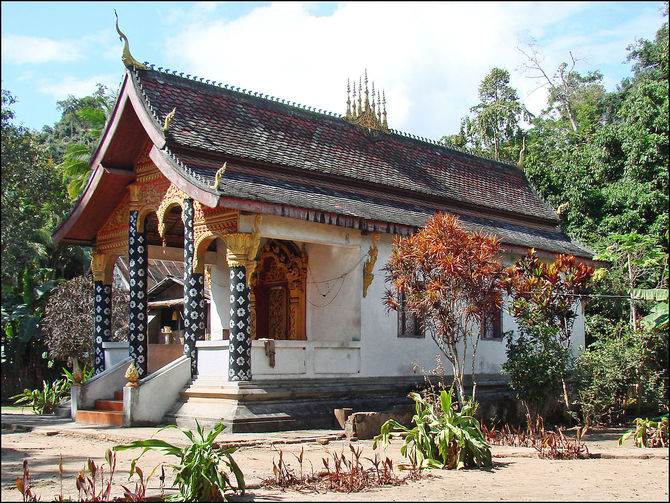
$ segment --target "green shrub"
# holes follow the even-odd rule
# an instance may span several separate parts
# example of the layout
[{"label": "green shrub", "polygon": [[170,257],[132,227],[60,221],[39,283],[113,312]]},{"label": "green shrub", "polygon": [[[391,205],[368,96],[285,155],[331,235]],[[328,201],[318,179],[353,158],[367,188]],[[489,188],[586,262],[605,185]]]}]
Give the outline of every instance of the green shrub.
[{"label": "green shrub", "polygon": [[617,444],[621,446],[626,439],[633,435],[635,445],[640,448],[651,447],[668,447],[668,435],[669,419],[667,414],[657,421],[639,418],[635,418],[635,428],[628,431],[622,435]]},{"label": "green shrub", "polygon": [[379,435],[374,438],[373,449],[380,440],[385,449],[391,437],[400,437],[404,439],[404,444],[401,448],[401,453],[410,459],[412,465],[408,468],[436,468],[459,469],[472,466],[491,466],[492,462],[490,446],[486,443],[478,420],[474,418],[477,405],[468,402],[458,412],[452,406],[453,386],[449,391],[442,390],[439,397],[439,407],[434,405],[417,393],[410,393],[410,397],[415,401],[416,412],[412,420],[415,426],[409,429],[391,419],[383,424]]},{"label": "green shrub", "polygon": [[26,389],[22,393],[11,397],[17,405],[24,403],[31,406],[34,413],[39,415],[52,413],[60,404],[69,391],[69,384],[64,380],[57,380],[52,383],[47,383],[47,381],[43,381],[43,389],[36,389],[32,390]]},{"label": "green shrub", "polygon": [[214,446],[214,441],[224,428],[223,423],[218,423],[205,437],[202,429],[196,419],[196,437],[192,431],[172,425],[161,428],[159,432],[169,428],[178,428],[192,443],[186,447],[179,447],[159,439],[151,439],[140,441],[134,441],[127,444],[114,446],[115,451],[128,449],[143,448],[143,452],[131,462],[131,473],[136,462],[148,450],[157,450],[178,458],[180,463],[174,465],[169,465],[176,473],[175,483],[180,493],[173,499],[179,501],[211,501],[219,498],[225,500],[225,489],[235,489],[230,483],[229,475],[230,471],[235,475],[238,488],[244,493],[245,484],[243,474],[232,456],[237,448],[221,449]]},{"label": "green shrub", "polygon": [[579,401],[584,422],[588,424],[608,423],[619,419],[630,410],[648,410],[654,413],[667,411],[667,403],[664,399],[663,368],[659,363],[659,353],[667,350],[667,334],[641,331],[633,331],[624,323],[619,330],[615,329],[590,345],[577,359],[577,367],[581,380],[579,388]]},{"label": "green shrub", "polygon": [[[522,401],[527,413],[534,419],[543,414],[548,402],[561,394],[564,378],[570,373],[571,361],[570,350],[559,343],[554,337],[538,333],[551,331],[550,327],[539,325],[532,327],[521,327],[518,337],[511,332],[506,333],[506,352],[507,358],[502,367],[502,372],[510,376],[510,386],[516,393],[516,397]],[[534,332],[531,336],[528,332]]]}]

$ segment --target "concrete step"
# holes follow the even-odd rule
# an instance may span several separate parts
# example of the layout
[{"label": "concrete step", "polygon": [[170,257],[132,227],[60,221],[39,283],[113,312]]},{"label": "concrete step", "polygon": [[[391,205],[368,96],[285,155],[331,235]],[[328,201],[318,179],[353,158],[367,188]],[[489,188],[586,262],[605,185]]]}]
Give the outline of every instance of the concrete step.
[{"label": "concrete step", "polygon": [[114,400],[118,400],[122,401],[123,399],[123,390],[119,391],[115,391],[114,394]]},{"label": "concrete step", "polygon": [[95,405],[95,410],[108,411],[123,412],[123,400],[96,400]]},{"label": "concrete step", "polygon": [[114,426],[122,426],[123,422],[123,412],[111,411],[89,410],[78,410],[76,416],[76,421],[79,422],[89,423]]}]

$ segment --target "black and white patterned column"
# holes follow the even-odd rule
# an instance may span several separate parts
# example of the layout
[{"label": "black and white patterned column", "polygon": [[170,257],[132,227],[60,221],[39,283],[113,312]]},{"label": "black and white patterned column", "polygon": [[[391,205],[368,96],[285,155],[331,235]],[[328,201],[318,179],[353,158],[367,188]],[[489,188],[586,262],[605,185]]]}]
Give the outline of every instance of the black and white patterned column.
[{"label": "black and white patterned column", "polygon": [[137,231],[138,210],[131,210],[129,220],[129,236],[128,240],[129,258],[129,281],[130,285],[129,300],[129,354],[133,359],[139,374],[140,379],[146,377],[148,368],[147,355],[148,346],[147,335],[147,304],[146,300],[147,280],[147,250],[145,233]]},{"label": "black and white patterned column", "polygon": [[105,363],[104,350],[102,346],[103,342],[109,342],[111,334],[111,285],[106,284],[101,280],[94,281],[94,362],[95,375],[105,370]]},{"label": "black and white patterned column", "polygon": [[184,322],[184,354],[191,359],[191,376],[197,375],[197,360],[196,341],[204,338],[205,326],[204,274],[193,272],[193,263],[195,254],[194,243],[194,229],[193,222],[194,216],[193,199],[185,199],[182,217],[184,224],[184,310],[183,314]]},{"label": "black and white patterned column", "polygon": [[252,379],[251,368],[251,346],[250,323],[250,291],[246,283],[246,267],[234,264],[230,269],[230,306],[229,359],[229,381],[246,381]]}]

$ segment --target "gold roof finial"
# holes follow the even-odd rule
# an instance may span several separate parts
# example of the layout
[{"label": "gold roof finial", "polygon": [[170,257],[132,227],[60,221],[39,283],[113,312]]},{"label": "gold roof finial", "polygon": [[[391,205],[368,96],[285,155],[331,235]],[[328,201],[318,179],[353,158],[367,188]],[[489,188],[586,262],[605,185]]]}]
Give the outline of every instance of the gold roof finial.
[{"label": "gold roof finial", "polygon": [[[359,77],[358,93],[356,90],[355,79],[353,85],[353,105],[351,108],[349,96],[350,90],[350,82],[348,78],[347,83],[347,111],[345,118],[352,123],[366,128],[368,133],[377,136],[373,131],[389,132],[388,126],[386,120],[386,104],[385,95],[383,90],[375,89],[374,81],[371,82],[371,92],[368,86],[369,82],[366,68],[364,77]],[[363,103],[363,92],[365,92],[365,99]]]},{"label": "gold roof finial", "polygon": [[372,82],[371,101],[371,109],[373,114],[376,114],[375,109],[375,92],[374,81]]},{"label": "gold roof finial", "polygon": [[127,37],[121,31],[119,27],[119,21],[117,13],[115,9],[114,11],[116,18],[116,29],[119,35],[120,40],[124,41],[124,45],[122,57],[122,61],[127,68],[133,68],[144,70],[148,70],[149,68],[135,59],[130,52],[129,47],[129,43]]},{"label": "gold roof finial", "polygon": [[365,86],[365,110],[369,109],[369,101],[368,82],[367,69],[365,69],[365,76],[364,80]]}]

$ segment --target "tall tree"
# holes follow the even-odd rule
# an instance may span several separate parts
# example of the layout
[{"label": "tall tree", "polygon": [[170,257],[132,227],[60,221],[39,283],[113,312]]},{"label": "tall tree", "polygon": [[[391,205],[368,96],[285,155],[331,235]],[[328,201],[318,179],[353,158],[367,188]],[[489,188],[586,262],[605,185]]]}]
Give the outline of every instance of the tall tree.
[{"label": "tall tree", "polygon": [[57,174],[47,161],[44,150],[39,146],[33,133],[24,127],[13,124],[14,113],[11,107],[16,100],[8,91],[2,89],[2,116],[1,120],[2,138],[2,215],[2,285],[16,290],[21,284],[23,272],[27,267],[35,269],[50,262],[45,250],[45,231],[49,232],[69,208],[64,189]]},{"label": "tall tree", "polygon": [[495,67],[484,78],[480,84],[478,93],[480,102],[470,109],[473,115],[464,117],[461,122],[460,134],[443,137],[442,142],[448,146],[454,146],[465,149],[477,154],[484,154],[492,156],[495,160],[516,160],[521,149],[523,132],[520,127],[520,121],[530,119],[530,114],[520,102],[516,90],[510,86],[510,75],[507,70]]},{"label": "tall tree", "polygon": [[107,87],[97,83],[97,89],[92,95],[81,98],[69,97],[57,103],[62,112],[61,119],[52,127],[45,126],[42,131],[41,139],[51,157],[67,188],[68,195],[72,199],[76,199],[85,185],[90,174],[89,163],[92,154],[98,144],[101,133],[113,107],[115,96]]}]

